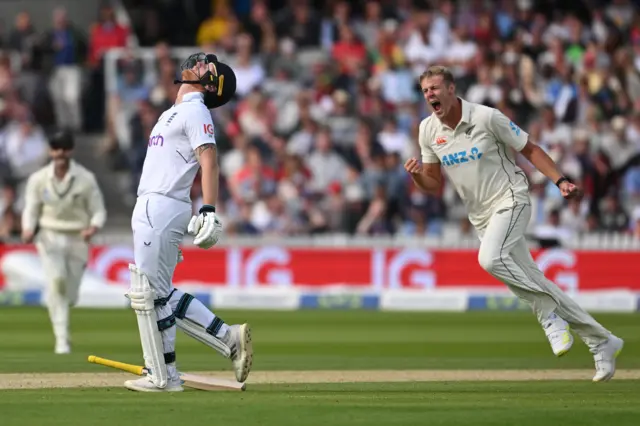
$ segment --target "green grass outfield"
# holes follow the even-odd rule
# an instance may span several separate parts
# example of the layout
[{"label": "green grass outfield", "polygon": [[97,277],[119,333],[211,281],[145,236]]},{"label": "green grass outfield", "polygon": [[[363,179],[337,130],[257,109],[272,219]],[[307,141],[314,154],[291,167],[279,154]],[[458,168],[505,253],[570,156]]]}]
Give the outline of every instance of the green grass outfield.
[{"label": "green grass outfield", "polygon": [[[135,314],[130,310],[73,310],[73,355],[54,356],[53,342],[46,310],[33,308],[1,308],[0,317],[0,390],[0,425],[146,425],[182,423],[186,425],[217,424],[233,421],[248,425],[510,425],[583,425],[640,425],[640,380],[626,380],[622,370],[640,378],[640,359],[640,315],[595,314],[596,318],[626,341],[618,363],[621,375],[609,383],[592,384],[593,358],[579,339],[570,353],[560,359],[554,357],[543,334],[532,314],[519,312],[489,313],[401,313],[358,311],[299,311],[295,312],[219,311],[220,316],[230,323],[246,321],[253,325],[255,361],[246,392],[207,392],[191,390],[178,394],[138,394],[121,388],[121,373],[85,361],[90,354],[138,364],[141,358]],[[178,364],[182,371],[221,371],[229,377],[229,362],[198,342],[178,333]],[[88,387],[100,377],[100,387],[37,388],[49,380],[70,380]],[[30,389],[5,389],[13,383],[28,380]],[[358,383],[316,383],[324,381],[339,382],[356,380]],[[388,370],[415,370],[404,373]]]}]

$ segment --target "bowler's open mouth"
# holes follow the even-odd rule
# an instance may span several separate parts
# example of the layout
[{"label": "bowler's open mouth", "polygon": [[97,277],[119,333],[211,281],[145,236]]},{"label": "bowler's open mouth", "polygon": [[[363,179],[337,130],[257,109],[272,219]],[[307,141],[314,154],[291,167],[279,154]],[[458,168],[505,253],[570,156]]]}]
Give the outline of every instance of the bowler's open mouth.
[{"label": "bowler's open mouth", "polygon": [[431,104],[432,108],[437,112],[441,110],[441,105],[440,101],[432,101]]}]

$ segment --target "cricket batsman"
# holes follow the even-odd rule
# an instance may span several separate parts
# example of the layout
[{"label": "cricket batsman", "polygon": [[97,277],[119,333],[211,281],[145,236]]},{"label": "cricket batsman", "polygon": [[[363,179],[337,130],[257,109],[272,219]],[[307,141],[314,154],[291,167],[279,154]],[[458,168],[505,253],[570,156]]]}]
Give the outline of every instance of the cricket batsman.
[{"label": "cricket batsman", "polygon": [[[212,54],[196,53],[185,60],[181,67],[181,80],[174,81],[181,85],[174,105],[163,113],[149,136],[148,146],[132,218],[135,264],[128,265],[131,272],[131,287],[127,295],[136,313],[145,365],[150,372],[147,376],[124,382],[128,389],[145,392],[183,391],[176,364],[176,326],[193,338],[211,347],[232,361],[237,382],[245,382],[252,365],[252,352],[251,331],[248,324],[229,325],[191,295],[173,287],[172,279],[175,268],[182,256],[179,247],[186,232],[194,236],[194,244],[206,250],[218,243],[223,226],[215,213],[218,196],[219,170],[214,127],[209,109],[224,105],[234,96],[236,88],[236,79],[234,71]],[[200,168],[203,203],[197,216],[192,216],[190,189]]]},{"label": "cricket batsman", "polygon": [[45,299],[54,333],[56,354],[67,354],[71,352],[71,343],[69,326],[70,310],[77,302],[82,277],[88,261],[90,240],[97,231],[104,226],[107,216],[101,191],[94,174],[73,160],[74,139],[72,133],[61,131],[52,136],[49,141],[51,162],[30,176],[26,185],[25,205],[22,216],[22,238],[25,243],[34,242],[43,265],[47,280]]},{"label": "cricket batsman", "polygon": [[466,101],[457,96],[454,78],[446,67],[432,66],[420,76],[419,83],[432,114],[421,122],[419,129],[419,143],[422,159],[422,165],[414,157],[406,161],[405,168],[418,188],[427,193],[436,193],[441,185],[441,169],[443,168],[465,205],[471,222],[477,231],[481,241],[478,260],[482,268],[507,285],[516,296],[530,304],[547,337],[555,356],[563,356],[574,344],[569,325],[589,348],[594,357],[596,371],[592,381],[609,381],[615,374],[615,359],[623,347],[623,341],[602,326],[542,273],[532,258],[524,235],[531,213],[528,181],[524,173],[515,163],[515,154],[512,149],[522,154],[542,173],[556,184],[564,197],[568,199],[582,195],[580,189],[561,174],[552,159],[538,146],[529,140],[528,134],[511,121],[499,110]]}]

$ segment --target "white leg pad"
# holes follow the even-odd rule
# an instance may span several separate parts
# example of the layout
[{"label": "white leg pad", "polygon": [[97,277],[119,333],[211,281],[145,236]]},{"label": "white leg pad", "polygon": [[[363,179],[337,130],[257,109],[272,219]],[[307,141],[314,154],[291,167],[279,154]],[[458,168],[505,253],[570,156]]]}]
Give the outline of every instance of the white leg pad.
[{"label": "white leg pad", "polygon": [[202,327],[186,318],[182,319],[176,318],[176,324],[180,330],[189,336],[214,349],[226,358],[230,358],[231,354],[230,349],[224,342],[210,334]]},{"label": "white leg pad", "polygon": [[127,295],[130,300],[131,307],[135,310],[139,329],[145,365],[150,371],[149,377],[157,388],[166,388],[168,380],[168,375],[164,357],[163,342],[161,334],[158,327],[158,320],[154,304],[156,298],[156,294],[151,288],[147,277],[133,264],[129,264],[129,269],[131,273],[131,287]]}]

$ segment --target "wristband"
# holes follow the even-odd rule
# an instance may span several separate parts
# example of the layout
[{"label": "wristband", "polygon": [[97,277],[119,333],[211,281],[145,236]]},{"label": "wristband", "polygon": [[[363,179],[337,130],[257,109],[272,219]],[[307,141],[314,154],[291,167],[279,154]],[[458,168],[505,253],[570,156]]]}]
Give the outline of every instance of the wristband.
[{"label": "wristband", "polygon": [[215,207],[211,205],[203,205],[199,210],[199,212],[200,214],[206,212],[215,213]]},{"label": "wristband", "polygon": [[569,179],[567,177],[563,176],[557,180],[555,184],[559,187],[560,184],[566,181],[567,182],[569,182]]}]

